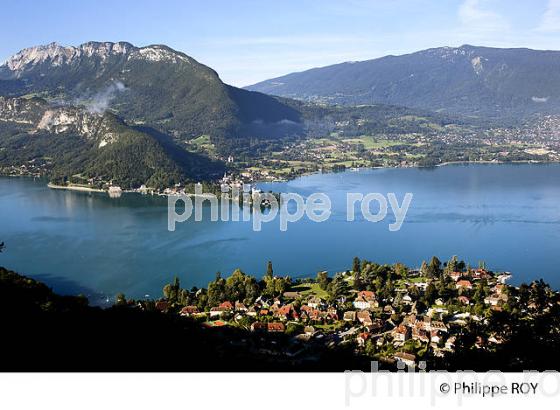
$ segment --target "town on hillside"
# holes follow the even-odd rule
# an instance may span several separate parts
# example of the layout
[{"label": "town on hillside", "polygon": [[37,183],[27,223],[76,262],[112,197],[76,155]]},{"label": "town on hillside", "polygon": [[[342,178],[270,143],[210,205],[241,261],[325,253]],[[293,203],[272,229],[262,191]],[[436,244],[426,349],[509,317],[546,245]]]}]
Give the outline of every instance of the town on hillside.
[{"label": "town on hillside", "polygon": [[344,348],[393,368],[400,363],[413,369],[423,362],[422,368],[435,368],[461,351],[494,352],[514,336],[516,323],[527,323],[560,307],[560,296],[541,281],[516,287],[508,284],[511,274],[492,272],[482,263],[475,269],[455,257],[444,263],[434,256],[428,263],[424,262],[419,269],[410,269],[403,264],[383,265],[355,258],[351,270],[340,272],[331,277],[325,272],[319,272],[315,278],[294,280],[276,275],[270,261],[263,279],[259,280],[238,270],[225,279],[219,273],[207,288],[182,289],[178,278],[163,288],[163,298],[156,300],[128,301],[123,294],[118,295],[116,305],[133,309],[159,311],[163,314],[178,315],[217,332],[223,327],[233,327],[246,331],[247,337],[241,341],[259,354],[271,354],[294,362],[312,360],[318,350]]}]

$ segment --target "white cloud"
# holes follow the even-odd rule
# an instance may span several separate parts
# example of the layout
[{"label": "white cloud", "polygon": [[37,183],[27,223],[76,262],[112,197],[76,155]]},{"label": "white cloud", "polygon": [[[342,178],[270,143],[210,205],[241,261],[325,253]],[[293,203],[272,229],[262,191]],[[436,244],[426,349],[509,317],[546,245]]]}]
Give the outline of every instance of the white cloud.
[{"label": "white cloud", "polygon": [[549,0],[548,3],[547,8],[542,17],[541,22],[536,31],[549,32],[555,32],[560,31],[560,0]]},{"label": "white cloud", "polygon": [[497,13],[484,7],[482,0],[466,0],[459,6],[458,16],[460,21],[464,27],[474,31],[501,31],[509,29],[509,25],[504,17]]}]

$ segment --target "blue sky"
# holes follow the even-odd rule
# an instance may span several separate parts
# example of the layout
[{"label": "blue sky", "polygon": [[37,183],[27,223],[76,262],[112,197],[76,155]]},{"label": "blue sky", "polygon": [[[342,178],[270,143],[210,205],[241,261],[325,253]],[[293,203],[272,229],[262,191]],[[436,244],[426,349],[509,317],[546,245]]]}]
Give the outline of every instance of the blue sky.
[{"label": "blue sky", "polygon": [[526,47],[542,49],[560,49],[560,0],[267,0],[244,0],[130,1],[108,0],[86,1],[52,0],[48,1],[2,0],[0,18],[0,62],[24,47],[56,41],[64,45],[77,45],[87,41],[129,41],[136,45],[165,44],[182,51],[215,69],[226,83],[241,86],[288,73],[345,61],[369,59],[389,54],[401,54],[432,47],[468,44],[504,47]]}]

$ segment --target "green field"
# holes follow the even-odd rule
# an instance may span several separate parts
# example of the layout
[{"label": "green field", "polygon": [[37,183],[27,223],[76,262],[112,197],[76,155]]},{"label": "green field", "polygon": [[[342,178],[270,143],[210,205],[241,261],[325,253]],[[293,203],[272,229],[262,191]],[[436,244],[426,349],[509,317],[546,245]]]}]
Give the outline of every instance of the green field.
[{"label": "green field", "polygon": [[321,289],[318,283],[306,283],[294,286],[289,290],[299,292],[303,297],[316,296],[323,299],[327,298],[328,294],[326,291]]}]

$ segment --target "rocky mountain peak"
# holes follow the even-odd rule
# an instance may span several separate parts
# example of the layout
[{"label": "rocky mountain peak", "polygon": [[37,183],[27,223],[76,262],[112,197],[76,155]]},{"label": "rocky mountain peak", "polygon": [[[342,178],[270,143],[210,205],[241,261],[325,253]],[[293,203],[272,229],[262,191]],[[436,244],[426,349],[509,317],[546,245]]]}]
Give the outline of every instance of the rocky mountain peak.
[{"label": "rocky mountain peak", "polygon": [[170,63],[189,62],[189,58],[185,55],[165,46],[157,45],[142,47],[137,47],[127,42],[100,42],[90,41],[76,47],[72,46],[63,46],[55,42],[23,49],[8,59],[2,66],[18,79],[21,75],[39,65],[46,64],[57,67],[78,62],[83,58],[96,58],[103,62],[111,56],[126,56],[127,60],[161,61]]}]

